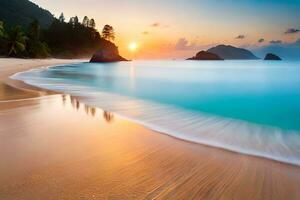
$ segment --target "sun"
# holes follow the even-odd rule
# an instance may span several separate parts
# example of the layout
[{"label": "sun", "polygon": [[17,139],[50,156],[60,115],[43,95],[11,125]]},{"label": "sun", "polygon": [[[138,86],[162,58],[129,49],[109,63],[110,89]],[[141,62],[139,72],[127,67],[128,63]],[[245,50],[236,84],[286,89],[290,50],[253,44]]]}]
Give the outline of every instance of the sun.
[{"label": "sun", "polygon": [[135,42],[131,42],[128,47],[130,49],[128,50],[134,51],[138,48],[138,44]]}]

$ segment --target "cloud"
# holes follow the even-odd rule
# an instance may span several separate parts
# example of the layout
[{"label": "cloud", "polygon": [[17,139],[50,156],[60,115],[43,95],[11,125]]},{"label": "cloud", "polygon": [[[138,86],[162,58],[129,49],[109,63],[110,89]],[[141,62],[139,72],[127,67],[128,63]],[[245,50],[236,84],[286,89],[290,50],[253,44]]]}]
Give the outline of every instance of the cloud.
[{"label": "cloud", "polygon": [[148,35],[150,33],[147,31],[143,31],[142,34],[144,35]]},{"label": "cloud", "polygon": [[194,44],[189,44],[188,40],[184,38],[180,38],[175,45],[175,50],[194,50],[196,49],[196,45]]},{"label": "cloud", "polygon": [[198,51],[203,50],[208,48],[212,48],[210,47],[215,46],[215,44],[203,45],[199,45],[195,42],[191,43],[185,38],[180,38],[175,45],[175,50],[180,51],[186,51],[193,50]]},{"label": "cloud", "polygon": [[282,44],[282,41],[280,40],[272,40],[271,39],[270,44]]},{"label": "cloud", "polygon": [[150,25],[152,27],[158,27],[162,25],[158,22],[156,22]]},{"label": "cloud", "polygon": [[266,40],[264,38],[260,38],[258,41],[258,43],[262,43]]},{"label": "cloud", "polygon": [[164,24],[159,22],[155,22],[151,24],[150,23],[150,27],[157,28],[167,28],[170,26],[168,24]]},{"label": "cloud", "polygon": [[285,33],[286,34],[292,34],[300,32],[300,30],[298,30],[300,29],[290,28],[286,30]]},{"label": "cloud", "polygon": [[243,39],[247,36],[244,35],[239,35],[234,39]]}]

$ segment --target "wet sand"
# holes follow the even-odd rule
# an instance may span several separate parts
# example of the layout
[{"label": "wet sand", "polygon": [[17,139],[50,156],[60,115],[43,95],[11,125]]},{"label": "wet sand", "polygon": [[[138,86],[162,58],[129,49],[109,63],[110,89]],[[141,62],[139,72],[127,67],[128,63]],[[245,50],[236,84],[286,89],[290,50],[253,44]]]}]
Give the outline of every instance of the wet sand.
[{"label": "wet sand", "polygon": [[[0,199],[114,199],[300,199],[300,167],[285,164],[261,158],[253,157],[183,141],[155,132],[105,111],[84,105],[75,98],[67,95],[32,95],[25,91],[8,86],[0,94],[1,98],[7,100],[0,102]],[[4,82],[7,78],[1,77],[0,82]]]}]

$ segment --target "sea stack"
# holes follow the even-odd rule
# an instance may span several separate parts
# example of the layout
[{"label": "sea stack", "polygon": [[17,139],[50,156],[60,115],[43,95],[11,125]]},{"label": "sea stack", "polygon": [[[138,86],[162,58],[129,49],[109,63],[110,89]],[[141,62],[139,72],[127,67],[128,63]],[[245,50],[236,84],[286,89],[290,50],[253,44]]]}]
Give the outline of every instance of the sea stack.
[{"label": "sea stack", "polygon": [[197,53],[196,56],[195,56],[191,58],[186,59],[188,60],[224,60],[221,57],[213,53],[208,52],[204,51],[201,51]]},{"label": "sea stack", "polygon": [[270,53],[266,54],[266,55],[264,59],[265,60],[282,60],[280,57],[274,54]]},{"label": "sea stack", "polygon": [[101,62],[99,63],[108,62],[115,62],[124,61],[128,61],[128,60],[119,55],[118,47],[113,43],[109,41],[105,40],[104,40],[101,45],[101,49],[100,49],[96,52],[95,52],[90,61],[91,62]]}]

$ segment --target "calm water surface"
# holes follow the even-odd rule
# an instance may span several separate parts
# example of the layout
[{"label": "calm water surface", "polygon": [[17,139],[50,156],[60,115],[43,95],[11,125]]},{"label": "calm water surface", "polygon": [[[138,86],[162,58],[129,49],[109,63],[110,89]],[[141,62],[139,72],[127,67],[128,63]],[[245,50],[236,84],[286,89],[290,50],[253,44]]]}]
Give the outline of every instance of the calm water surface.
[{"label": "calm water surface", "polygon": [[86,103],[112,111],[136,121],[156,130],[182,139],[223,148],[243,153],[260,156],[286,162],[300,165],[300,62],[296,61],[291,62],[285,61],[278,62],[269,61],[152,61],[136,61],[105,64],[80,63],[36,70],[17,74],[13,77],[33,85],[49,89],[61,91],[82,97]]}]

